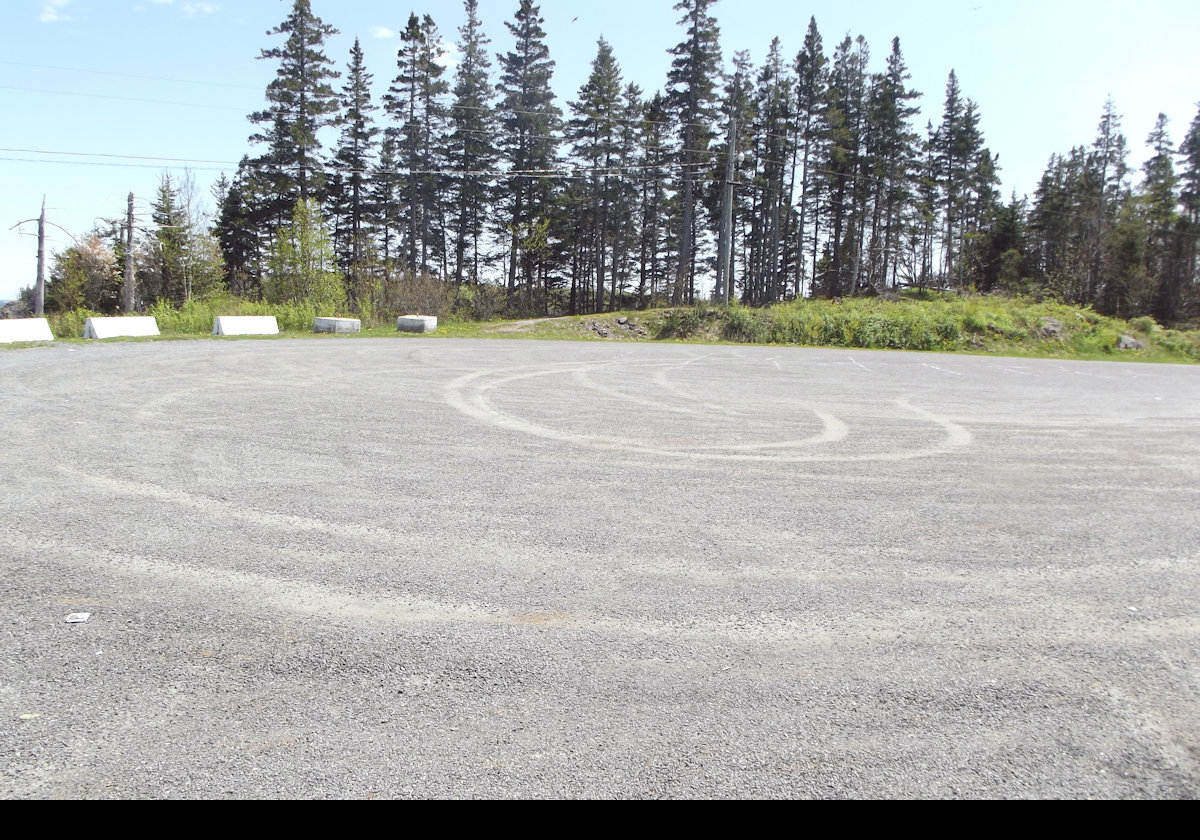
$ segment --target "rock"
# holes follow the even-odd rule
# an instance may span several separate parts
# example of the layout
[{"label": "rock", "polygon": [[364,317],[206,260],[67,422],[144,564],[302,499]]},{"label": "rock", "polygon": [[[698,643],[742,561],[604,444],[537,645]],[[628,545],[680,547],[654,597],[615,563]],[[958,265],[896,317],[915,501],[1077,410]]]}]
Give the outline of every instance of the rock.
[{"label": "rock", "polygon": [[1122,335],[1117,344],[1117,350],[1143,350],[1147,349],[1147,345],[1136,339],[1127,335]]},{"label": "rock", "polygon": [[1042,317],[1040,320],[1040,334],[1043,339],[1060,338],[1064,326],[1062,322],[1056,319],[1049,317]]},{"label": "rock", "polygon": [[616,324],[623,326],[628,323],[628,317],[621,316],[616,319]]}]

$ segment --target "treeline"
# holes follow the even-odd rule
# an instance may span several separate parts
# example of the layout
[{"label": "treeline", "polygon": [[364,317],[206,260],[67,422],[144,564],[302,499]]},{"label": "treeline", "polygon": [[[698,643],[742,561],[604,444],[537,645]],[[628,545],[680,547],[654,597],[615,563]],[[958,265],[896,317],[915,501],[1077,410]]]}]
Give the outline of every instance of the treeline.
[{"label": "treeline", "polygon": [[[1123,317],[1147,313],[1168,324],[1200,314],[1196,243],[1200,232],[1200,113],[1176,151],[1162,115],[1148,138],[1151,156],[1136,176],[1114,103],[1106,103],[1093,143],[1053,157],[1031,201],[1000,199],[996,158],[981,135],[979,110],[950,71],[938,124],[914,127],[917,100],[898,38],[876,71],[865,39],[845,37],[828,51],[813,19],[794,58],[776,37],[760,67],[739,51],[726,70],[711,0],[680,0],[682,35],[662,90],[648,92],[624,78],[611,46],[600,39],[586,84],[562,107],[552,91],[553,68],[537,4],[523,0],[506,28],[506,52],[492,53],[474,0],[467,0],[452,74],[443,67],[446,42],[430,15],[411,15],[400,39],[393,80],[379,101],[357,40],[342,74],[323,47],[336,30],[313,14],[309,0],[295,0],[290,14],[271,34],[283,40],[260,55],[278,68],[262,110],[250,115],[257,155],[244,157],[235,175],[215,185],[216,218],[202,224],[191,192],[165,178],[154,205],[155,231],[135,253],[140,300],[182,301],[216,287],[250,298],[385,315],[408,304],[406,290],[441,283],[449,290],[439,300],[482,301],[513,313],[576,313],[698,301],[708,290],[755,306],[799,298],[888,293],[902,287],[1046,295]],[[59,256],[48,295],[51,304],[116,308],[125,255],[115,226],[106,251],[102,235]]]}]

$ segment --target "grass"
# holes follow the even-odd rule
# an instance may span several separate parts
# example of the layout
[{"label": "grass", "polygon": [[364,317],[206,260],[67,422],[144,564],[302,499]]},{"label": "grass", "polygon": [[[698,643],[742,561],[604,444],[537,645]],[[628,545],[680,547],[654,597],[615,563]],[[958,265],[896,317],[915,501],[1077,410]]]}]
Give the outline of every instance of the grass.
[{"label": "grass", "polygon": [[[187,302],[178,308],[161,301],[144,313],[156,317],[162,337],[129,339],[133,341],[193,339],[210,336],[216,315],[275,315],[282,336],[338,340],[349,338],[489,338],[561,340],[659,340],[932,351],[1081,359],[1132,359],[1157,362],[1200,362],[1200,331],[1165,329],[1146,315],[1127,321],[1102,316],[1089,308],[999,296],[962,296],[951,293],[927,293],[893,299],[855,298],[838,301],[801,300],[764,308],[697,306],[512,321],[478,321],[441,318],[435,336],[398,333],[391,319],[365,324],[361,334],[314,336],[311,323],[318,312],[306,305],[269,305],[228,296]],[[81,341],[86,319],[99,313],[80,310],[49,315],[52,332],[60,339]],[[1125,335],[1142,343],[1143,349],[1120,349]]]}]

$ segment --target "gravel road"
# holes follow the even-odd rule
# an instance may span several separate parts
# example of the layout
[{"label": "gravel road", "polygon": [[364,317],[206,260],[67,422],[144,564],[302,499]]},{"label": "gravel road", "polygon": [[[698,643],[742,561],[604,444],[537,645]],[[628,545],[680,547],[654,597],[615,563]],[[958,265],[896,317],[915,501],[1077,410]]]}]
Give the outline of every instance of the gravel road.
[{"label": "gravel road", "polygon": [[0,353],[0,796],[5,798],[458,797],[1021,797],[1194,798],[1200,791],[1200,367],[805,349],[481,340],[334,338],[59,345]]}]

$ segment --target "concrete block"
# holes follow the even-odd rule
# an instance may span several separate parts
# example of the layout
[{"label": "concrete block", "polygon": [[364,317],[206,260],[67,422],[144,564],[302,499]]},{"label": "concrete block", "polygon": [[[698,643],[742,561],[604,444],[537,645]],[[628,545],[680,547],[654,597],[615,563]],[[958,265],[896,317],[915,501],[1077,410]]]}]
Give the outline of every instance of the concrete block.
[{"label": "concrete block", "polygon": [[316,317],[314,320],[314,331],[318,333],[356,333],[361,332],[361,321],[358,319],[327,317]]},{"label": "concrete block", "polygon": [[161,335],[155,318],[151,316],[134,316],[132,317],[110,317],[88,318],[85,324],[84,338],[93,339],[104,339],[118,337],[131,337],[154,336]]},{"label": "concrete block", "polygon": [[397,330],[401,331],[422,333],[427,332],[436,332],[437,328],[437,318],[434,316],[406,315],[397,318]]},{"label": "concrete block", "polygon": [[279,335],[279,330],[275,316],[217,316],[214,321],[213,335],[231,336],[236,335]]},{"label": "concrete block", "polygon": [[24,318],[20,319],[0,319],[0,343],[9,343],[35,341],[53,341],[54,337],[45,318]]}]

